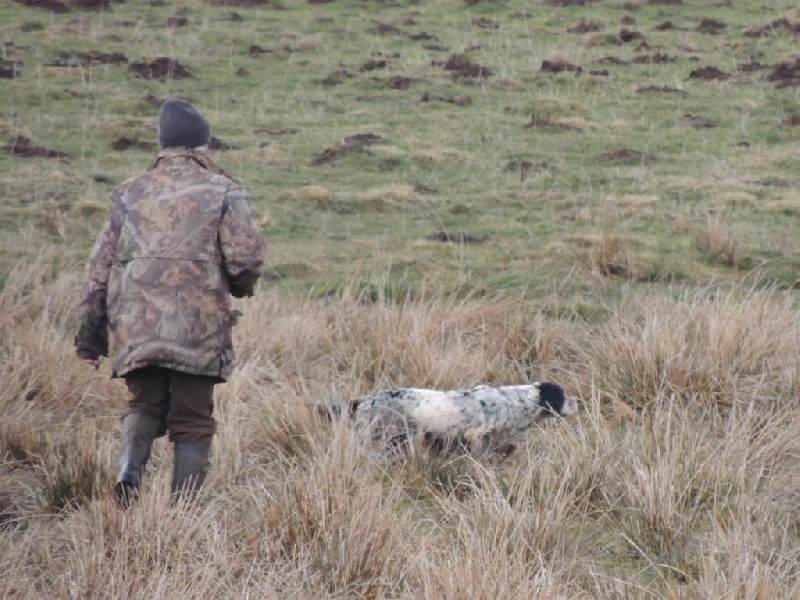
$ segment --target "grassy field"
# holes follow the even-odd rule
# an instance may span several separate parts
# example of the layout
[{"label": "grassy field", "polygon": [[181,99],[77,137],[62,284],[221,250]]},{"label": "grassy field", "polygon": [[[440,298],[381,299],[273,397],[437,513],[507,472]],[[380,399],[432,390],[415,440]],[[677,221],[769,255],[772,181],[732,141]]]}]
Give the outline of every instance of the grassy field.
[{"label": "grassy field", "polygon": [[[200,1],[0,0],[0,437],[0,596],[12,598],[677,598],[800,598],[800,296],[800,144],[800,8],[789,0],[706,3],[695,0],[500,1],[220,0]],[[199,505],[185,512],[168,507],[169,445],[159,441],[141,507],[122,514],[111,503],[124,385],[76,361],[71,350],[81,271],[114,186],[146,169],[155,152],[159,102],[176,96],[194,102],[212,123],[216,160],[247,187],[269,244],[264,278],[235,335],[240,365],[232,380],[220,389],[213,473]],[[362,447],[346,425],[318,422],[313,406],[393,386],[451,387],[556,380],[581,400],[578,417],[531,432],[508,459],[429,456],[421,450],[405,462],[383,460]]]}]

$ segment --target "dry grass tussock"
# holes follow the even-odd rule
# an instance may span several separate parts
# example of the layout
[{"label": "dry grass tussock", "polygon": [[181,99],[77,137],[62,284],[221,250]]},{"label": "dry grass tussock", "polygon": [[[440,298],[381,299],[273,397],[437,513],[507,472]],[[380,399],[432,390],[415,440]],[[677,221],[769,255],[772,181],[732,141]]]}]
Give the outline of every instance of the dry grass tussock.
[{"label": "dry grass tussock", "polygon": [[[158,441],[140,505],[125,514],[115,509],[109,493],[115,473],[119,415],[126,399],[123,386],[77,362],[72,353],[79,271],[53,274],[47,252],[35,264],[12,270],[0,290],[0,412],[0,596],[12,598],[138,597],[289,598],[793,598],[800,597],[800,445],[796,433],[800,424],[800,321],[795,298],[770,288],[718,289],[673,295],[636,293],[614,305],[606,320],[591,324],[553,317],[545,306],[506,299],[455,300],[439,297],[396,303],[347,293],[331,301],[290,300],[265,290],[240,308],[246,313],[236,333],[241,365],[230,382],[217,390],[219,431],[214,448],[214,470],[196,507],[170,508],[168,494],[170,453],[166,442]],[[388,386],[460,387],[482,382],[515,383],[528,379],[554,379],[582,400],[578,417],[548,424],[524,437],[510,459],[479,461],[467,456],[430,456],[419,448],[405,462],[378,457],[354,437],[348,422],[323,423],[313,409],[318,402],[336,401]]]}]

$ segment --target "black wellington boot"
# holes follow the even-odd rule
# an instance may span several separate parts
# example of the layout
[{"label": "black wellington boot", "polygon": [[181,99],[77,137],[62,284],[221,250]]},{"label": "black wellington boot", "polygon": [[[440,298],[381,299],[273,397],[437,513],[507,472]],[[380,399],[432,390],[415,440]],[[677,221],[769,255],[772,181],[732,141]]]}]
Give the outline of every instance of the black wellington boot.
[{"label": "black wellington boot", "polygon": [[157,434],[160,425],[159,420],[144,414],[134,413],[126,416],[123,420],[122,439],[120,461],[120,471],[114,489],[114,496],[120,508],[128,509],[138,497],[142,474],[150,455],[153,442]]}]

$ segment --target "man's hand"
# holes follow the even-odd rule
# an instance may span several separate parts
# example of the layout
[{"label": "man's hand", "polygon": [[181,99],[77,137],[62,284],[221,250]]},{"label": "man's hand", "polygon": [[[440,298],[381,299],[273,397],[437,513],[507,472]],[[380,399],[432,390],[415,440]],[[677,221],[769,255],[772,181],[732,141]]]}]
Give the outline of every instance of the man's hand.
[{"label": "man's hand", "polygon": [[96,371],[97,370],[99,369],[101,363],[101,359],[102,358],[99,357],[95,358],[83,358],[82,361],[89,365],[94,367]]}]

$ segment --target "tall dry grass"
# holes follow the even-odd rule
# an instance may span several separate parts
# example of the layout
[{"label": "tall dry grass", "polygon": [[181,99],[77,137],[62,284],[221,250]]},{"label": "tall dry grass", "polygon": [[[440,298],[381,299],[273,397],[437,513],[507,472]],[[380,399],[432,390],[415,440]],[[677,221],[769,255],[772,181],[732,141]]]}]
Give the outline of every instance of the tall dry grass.
[{"label": "tall dry grass", "polygon": [[[109,379],[107,364],[97,374],[71,355],[80,269],[52,272],[52,253],[44,250],[36,263],[13,269],[0,290],[0,556],[0,596],[12,598],[477,598],[800,598],[800,444],[797,433],[800,422],[800,310],[790,293],[758,286],[630,293],[611,305],[607,318],[591,323],[553,315],[547,298],[538,305],[509,297],[460,300],[430,294],[423,300],[395,302],[349,294],[328,301],[290,299],[265,289],[240,307],[245,313],[236,335],[241,364],[230,382],[218,388],[214,468],[198,505],[186,509],[170,508],[168,489],[170,448],[158,441],[139,506],[120,513],[111,500],[124,386]],[[427,456],[421,449],[405,462],[375,456],[354,437],[347,422],[324,423],[313,410],[318,402],[335,401],[388,386],[459,387],[484,382],[511,383],[534,378],[558,380],[581,399],[581,413],[573,420],[551,423],[525,436],[511,458],[479,462],[469,457]]]}]

